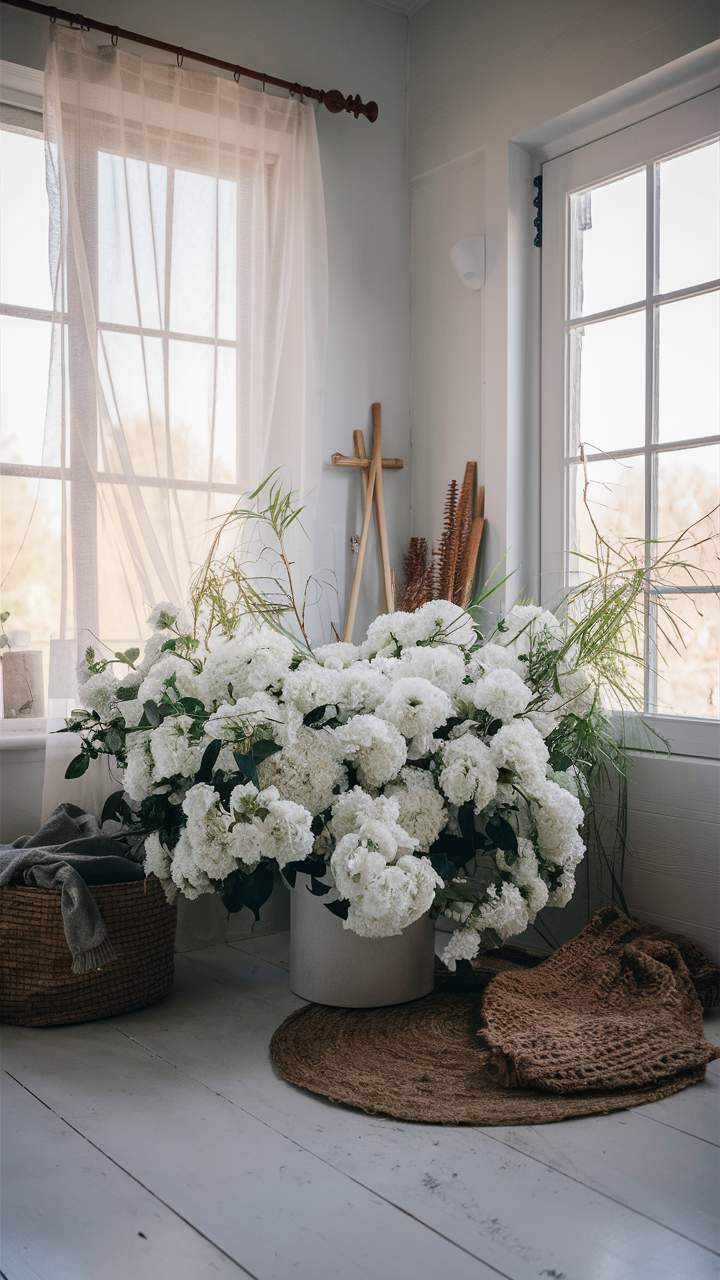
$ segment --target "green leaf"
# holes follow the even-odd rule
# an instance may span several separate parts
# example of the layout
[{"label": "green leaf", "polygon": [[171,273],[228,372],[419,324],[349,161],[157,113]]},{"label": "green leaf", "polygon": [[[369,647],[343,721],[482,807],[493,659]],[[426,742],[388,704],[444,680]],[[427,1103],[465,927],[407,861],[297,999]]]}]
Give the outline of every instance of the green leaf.
[{"label": "green leaf", "polygon": [[310,726],[323,720],[329,704],[324,705],[313,709],[304,715],[303,720],[304,725]]},{"label": "green leaf", "polygon": [[487,837],[495,847],[503,851],[508,851],[517,855],[518,851],[518,844],[517,835],[508,821],[500,816],[494,816],[487,824],[485,830]]},{"label": "green leaf", "polygon": [[32,708],[35,699],[31,699],[27,701],[18,708],[18,714],[23,712]]},{"label": "green leaf", "polygon": [[64,777],[67,779],[73,779],[81,777],[88,769],[90,760],[88,755],[84,754],[80,754],[72,759],[66,769]]},{"label": "green leaf", "polygon": [[153,700],[149,700],[144,703],[144,714],[149,726],[155,728],[159,726],[161,722],[161,715],[157,703]]},{"label": "green leaf", "polygon": [[123,803],[124,791],[118,790],[110,795],[106,800],[102,809],[100,822],[102,827],[105,821],[118,819],[121,804]]},{"label": "green leaf", "polygon": [[310,884],[306,886],[307,890],[315,896],[326,896],[330,891],[333,885],[325,884],[313,877],[310,882]]},{"label": "green leaf", "polygon": [[173,637],[162,644],[160,652],[172,651],[176,651],[176,639],[177,638]]},{"label": "green leaf", "polygon": [[9,642],[6,636],[3,634],[0,638],[0,650],[7,646],[9,649]]},{"label": "green leaf", "polygon": [[0,614],[0,624],[4,624],[7,620],[10,615],[10,611],[5,611]]},{"label": "green leaf", "polygon": [[251,752],[253,758],[257,764],[261,763],[268,758],[283,749],[280,745],[269,739],[264,739],[252,745]]},{"label": "green leaf", "polygon": [[205,707],[202,701],[195,697],[187,696],[180,699],[180,703],[188,715],[205,715]]},{"label": "green leaf", "polygon": [[116,728],[112,727],[105,733],[105,744],[109,753],[115,755],[124,748],[124,735]]},{"label": "green leaf", "polygon": [[259,790],[259,782],[256,764],[252,755],[238,752],[233,752],[234,757],[239,771],[243,777],[245,782],[252,782]]},{"label": "green leaf", "polygon": [[253,912],[256,922],[259,920],[260,909],[269,897],[274,886],[274,874],[272,868],[263,862],[251,873],[246,875],[236,872],[224,884],[222,894],[222,903],[231,914],[239,911],[246,906]]},{"label": "green leaf", "polygon": [[138,689],[125,686],[120,686],[116,691],[115,696],[119,702],[124,702],[134,700],[137,695]]},{"label": "green leaf", "polygon": [[457,868],[453,862],[451,862],[444,850],[435,851],[431,849],[429,855],[433,868],[442,878],[446,882],[451,880],[457,875]]},{"label": "green leaf", "polygon": [[323,904],[331,913],[346,921],[348,916],[350,904],[348,900],[337,900],[332,902]]},{"label": "green leaf", "polygon": [[215,739],[208,745],[203,754],[199,770],[195,776],[195,783],[204,783],[208,784],[211,782],[213,770],[222,747],[222,743],[220,739]]}]

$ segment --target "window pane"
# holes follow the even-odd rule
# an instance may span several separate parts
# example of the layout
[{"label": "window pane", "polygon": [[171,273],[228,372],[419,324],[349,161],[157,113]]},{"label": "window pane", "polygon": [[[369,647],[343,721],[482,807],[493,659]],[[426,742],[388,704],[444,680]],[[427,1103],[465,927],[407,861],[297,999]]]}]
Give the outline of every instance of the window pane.
[{"label": "window pane", "polygon": [[669,549],[671,542],[687,529],[692,530],[671,554],[692,568],[673,571],[668,580],[683,585],[720,585],[720,573],[718,537],[718,504],[720,500],[720,445],[657,454],[657,537],[662,545],[657,550]]},{"label": "window pane", "polygon": [[571,427],[570,452],[577,456],[581,442],[590,450],[606,452],[642,446],[645,438],[645,312],[643,311],[573,329],[570,334],[571,382]]},{"label": "window pane", "polygon": [[720,142],[710,144],[657,164],[656,175],[659,204],[659,292],[666,293],[718,278],[720,274]]},{"label": "window pane", "polygon": [[43,445],[47,396],[51,327],[50,322],[21,319],[3,315],[0,319],[0,448],[3,462],[40,465],[43,459]]},{"label": "window pane", "polygon": [[99,314],[101,320],[119,324],[140,325],[146,328],[161,328],[164,311],[165,239],[167,168],[102,152],[98,156],[98,268]]},{"label": "window pane", "polygon": [[681,440],[720,433],[720,294],[716,291],[661,306],[657,309],[659,356],[658,361],[658,437],[660,441]]},{"label": "window pane", "polygon": [[644,168],[617,180],[571,197],[571,292],[570,317],[589,315],[643,299],[646,295],[646,175]]},{"label": "window pane", "polygon": [[236,261],[237,249],[236,187],[233,183],[179,170],[174,175],[170,329],[176,332],[235,340]]},{"label": "window pane", "polygon": [[[631,551],[641,561],[644,553],[644,459],[640,456],[614,461],[608,459],[587,464],[588,485],[587,504],[584,500],[585,481],[582,466],[571,465],[569,490],[570,510],[570,546],[594,562],[596,553],[596,540],[593,521],[601,534],[616,550],[621,542],[632,540]],[[592,563],[584,565],[571,556],[570,569],[579,569],[582,575],[595,573]]]},{"label": "window pane", "polygon": [[44,141],[4,130],[0,134],[0,299],[3,303],[51,310],[52,300],[49,270],[48,247],[49,214],[45,180]]},{"label": "window pane", "polygon": [[[29,649],[40,649],[43,653],[45,681],[47,686],[49,640],[59,635],[62,574],[61,549],[62,485],[60,481],[40,481],[2,475],[0,479],[0,558],[3,582],[0,609],[10,611],[5,630],[24,630],[30,632]],[[68,618],[72,620],[72,600],[70,600]],[[69,503],[69,484],[65,491]]]},{"label": "window pane", "polygon": [[720,596],[708,593],[693,595],[674,595],[663,597],[670,614],[658,616],[657,697],[657,712],[678,715],[717,718],[720,714],[719,682],[720,678]]},{"label": "window pane", "polygon": [[[235,479],[236,422],[235,411],[235,351],[231,348],[218,348],[208,345],[188,342],[172,341],[170,345],[170,416],[175,472],[177,478],[232,483]],[[211,442],[213,460],[212,475],[210,471]]]}]

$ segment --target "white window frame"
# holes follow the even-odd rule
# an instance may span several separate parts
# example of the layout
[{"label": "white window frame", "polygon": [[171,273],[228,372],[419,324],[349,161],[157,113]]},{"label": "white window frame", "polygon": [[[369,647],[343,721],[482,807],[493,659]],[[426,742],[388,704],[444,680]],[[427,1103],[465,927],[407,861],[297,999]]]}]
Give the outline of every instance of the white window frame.
[{"label": "white window frame", "polygon": [[[716,89],[558,157],[543,166],[542,324],[541,377],[541,497],[540,542],[541,596],[549,604],[569,585],[567,548],[569,504],[567,491],[569,423],[569,297],[568,226],[570,194],[645,166],[649,183],[654,182],[654,162],[717,135],[720,122],[720,90]],[[720,720],[648,714],[642,717],[670,742],[672,753],[720,758]],[[648,317],[646,363],[648,387],[652,386],[652,328],[654,311],[662,301],[702,293],[719,286],[716,280],[665,297],[654,293],[655,230],[650,200],[648,204],[646,297],[618,310],[622,312],[645,310]],[[654,407],[651,394],[646,395],[645,447],[612,453],[612,457],[644,454],[646,463],[646,522],[651,518],[648,488],[653,482],[653,468],[647,463],[665,447],[654,440]],[[627,745],[654,749],[645,728],[626,721]],[[720,435],[681,442],[683,447],[717,442]],[[601,315],[583,318],[583,324],[599,319]],[[653,536],[647,527],[645,537]]]}]

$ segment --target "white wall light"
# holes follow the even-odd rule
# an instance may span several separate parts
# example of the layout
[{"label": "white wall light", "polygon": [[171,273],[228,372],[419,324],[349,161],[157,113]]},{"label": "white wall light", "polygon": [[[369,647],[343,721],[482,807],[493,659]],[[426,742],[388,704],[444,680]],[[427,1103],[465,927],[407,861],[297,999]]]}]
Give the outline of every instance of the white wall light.
[{"label": "white wall light", "polygon": [[450,258],[452,265],[463,284],[469,289],[476,291],[480,290],[485,282],[485,236],[470,236],[454,244],[450,251]]}]

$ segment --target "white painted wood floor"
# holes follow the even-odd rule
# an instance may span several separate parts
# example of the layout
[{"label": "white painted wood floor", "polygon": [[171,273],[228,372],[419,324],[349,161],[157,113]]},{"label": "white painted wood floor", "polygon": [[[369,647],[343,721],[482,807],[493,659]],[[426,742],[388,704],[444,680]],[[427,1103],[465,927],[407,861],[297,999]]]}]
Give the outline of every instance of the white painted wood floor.
[{"label": "white painted wood floor", "polygon": [[[261,1280],[428,1280],[502,1277],[521,1280],[718,1280],[717,1194],[720,1061],[711,1065],[707,1080],[666,1101],[611,1115],[533,1127],[474,1129],[411,1125],[344,1109],[284,1083],[269,1065],[268,1042],[275,1027],[301,1002],[288,991],[287,933],[178,955],[173,995],[157,1007],[97,1023],[54,1029],[3,1028],[3,1275],[6,1280],[221,1280],[249,1275]],[[706,1018],[708,1034],[720,1037],[720,1017]]]}]

